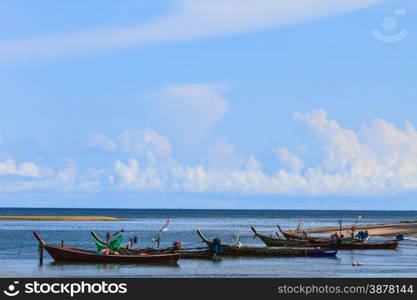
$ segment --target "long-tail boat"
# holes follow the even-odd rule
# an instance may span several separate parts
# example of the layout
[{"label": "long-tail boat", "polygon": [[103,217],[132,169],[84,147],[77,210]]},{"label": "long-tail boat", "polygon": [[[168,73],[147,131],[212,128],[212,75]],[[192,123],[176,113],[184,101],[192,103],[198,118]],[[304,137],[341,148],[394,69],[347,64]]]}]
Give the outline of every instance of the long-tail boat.
[{"label": "long-tail boat", "polygon": [[362,243],[365,241],[356,238],[354,237],[344,237],[332,238],[312,237],[307,235],[305,231],[300,231],[300,234],[296,235],[288,232],[283,231],[281,227],[278,224],[277,226],[280,232],[287,240],[292,241],[304,241],[302,240],[308,241],[313,244],[327,243],[331,243],[337,240],[343,241],[347,241],[351,243]]},{"label": "long-tail boat", "polygon": [[270,237],[265,235],[259,234],[252,226],[252,230],[258,238],[259,238],[269,247],[318,247],[324,249],[351,250],[363,250],[376,249],[374,250],[382,249],[395,250],[398,245],[398,241],[380,242],[365,242],[355,239],[338,239],[340,240],[332,239],[311,238],[303,231],[304,240],[298,239],[293,239],[285,240],[278,238]]},{"label": "long-tail boat", "polygon": [[47,244],[40,236],[37,232],[33,232],[34,235],[42,248],[46,250],[53,259],[58,262],[70,262],[93,263],[130,263],[134,264],[145,263],[176,263],[180,257],[180,254],[175,253],[163,254],[137,253],[139,254],[119,254],[121,255],[110,254],[106,255],[102,254],[97,254],[95,251],[61,245],[51,244]]},{"label": "long-tail boat", "polygon": [[[333,241],[334,239],[333,237],[329,238],[313,237],[306,238],[306,232],[303,230],[301,230],[301,220],[298,225],[296,230],[288,232],[282,230],[282,229],[278,224],[277,226],[279,230],[284,237],[289,240],[302,240],[306,239],[313,243]],[[339,233],[339,237],[336,232],[335,239],[344,241],[348,241],[352,242],[361,243],[369,238],[368,232],[361,232],[357,235],[355,235],[356,228],[356,224],[362,219],[359,215],[353,224],[352,224],[350,232],[350,236],[342,236],[342,220],[339,221],[340,226]]]},{"label": "long-tail boat", "polygon": [[270,236],[263,235],[257,232],[255,228],[251,227],[252,230],[255,234],[255,236],[262,240],[267,247],[313,247],[318,248],[333,249],[330,245],[330,241],[318,240],[314,240],[314,241],[306,239],[285,239],[277,238]]},{"label": "long-tail boat", "polygon": [[356,238],[346,237],[342,237],[342,238],[338,236],[336,237],[325,238],[319,237],[315,237],[309,236],[304,230],[302,233],[304,237],[304,239],[308,241],[313,244],[328,243],[333,243],[337,242],[339,243],[360,244],[364,243],[364,240],[361,240]]},{"label": "long-tail boat", "polygon": [[[179,254],[182,259],[214,259],[216,256],[216,254],[210,251],[207,247],[203,247],[186,249],[177,249],[173,247],[169,248],[158,249],[152,248],[133,248],[124,246],[119,249],[130,254],[141,254],[145,253],[152,254],[169,254],[174,253]],[[98,241],[103,244],[107,244],[107,242],[100,238],[95,231],[91,231],[92,236]]]},{"label": "long-tail boat", "polygon": [[[366,242],[362,240],[348,238],[342,239],[331,239],[327,241],[327,247],[331,247],[332,249],[347,250],[380,250],[378,249],[385,250],[396,250],[398,246],[398,241],[396,240],[381,242]],[[309,237],[304,231],[303,233],[304,237],[312,244],[320,244],[319,240]]]},{"label": "long-tail boat", "polygon": [[212,251],[216,252],[217,255],[232,256],[245,256],[268,257],[320,257],[333,257],[337,255],[337,250],[322,250],[318,248],[309,247],[267,247],[245,246],[227,244],[219,242],[219,239],[211,240],[207,239],[199,229],[197,233],[204,243],[207,244]]},{"label": "long-tail boat", "polygon": [[378,242],[366,242],[343,240],[326,240],[326,241],[314,239],[309,238],[304,232],[306,240],[288,240],[289,244],[285,244],[285,240],[280,239],[261,235],[258,232],[256,236],[257,236],[269,247],[289,247],[287,246],[296,247],[317,247],[323,249],[351,250],[393,250],[397,249],[398,241]]}]

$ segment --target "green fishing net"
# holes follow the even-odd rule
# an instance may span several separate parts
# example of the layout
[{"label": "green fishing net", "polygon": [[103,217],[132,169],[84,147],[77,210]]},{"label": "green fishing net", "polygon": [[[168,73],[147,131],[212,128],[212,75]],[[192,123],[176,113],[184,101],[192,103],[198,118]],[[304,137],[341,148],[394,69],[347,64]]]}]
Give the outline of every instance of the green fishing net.
[{"label": "green fishing net", "polygon": [[123,237],[122,236],[118,236],[118,237],[109,243],[109,246],[110,250],[114,251],[118,251],[120,248],[123,241]]},{"label": "green fishing net", "polygon": [[97,251],[101,251],[100,252],[107,247],[106,246],[105,244],[100,242],[101,241],[95,240],[94,240],[97,247]]},{"label": "green fishing net", "polygon": [[[109,249],[114,252],[119,251],[119,250],[121,247],[123,241],[123,237],[122,236],[118,236],[118,237],[109,243]],[[106,244],[103,243],[97,240],[94,240],[97,247],[97,249],[96,253],[102,253],[103,250],[107,248]]]}]

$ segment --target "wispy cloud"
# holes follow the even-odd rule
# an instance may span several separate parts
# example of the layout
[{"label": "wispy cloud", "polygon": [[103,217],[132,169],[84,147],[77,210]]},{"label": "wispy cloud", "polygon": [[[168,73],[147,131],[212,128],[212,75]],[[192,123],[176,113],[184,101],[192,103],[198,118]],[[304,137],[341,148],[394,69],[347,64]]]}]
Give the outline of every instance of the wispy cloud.
[{"label": "wispy cloud", "polygon": [[167,42],[182,41],[213,36],[237,34],[261,30],[267,28],[320,18],[364,8],[384,0],[301,0],[285,1],[269,0],[225,0],[175,0],[176,8],[169,16],[148,23],[130,27],[118,28],[109,27],[105,28],[87,29],[81,32],[65,33],[33,37],[28,39],[0,41],[0,61],[4,62],[23,59],[32,59],[56,57],[77,53],[87,53],[105,49],[130,47],[158,42]]},{"label": "wispy cloud", "polygon": [[185,143],[189,145],[197,142],[207,134],[226,113],[229,108],[229,103],[221,94],[229,88],[226,84],[190,84],[186,85],[171,86],[157,91],[151,92],[143,98],[151,102],[151,113],[161,126],[165,125],[166,129]]},{"label": "wispy cloud", "polygon": [[98,134],[97,134],[92,138],[90,140],[88,144],[91,147],[98,147],[104,149],[102,150],[111,151],[116,151],[117,149],[116,143],[112,140],[104,135],[100,133]]},{"label": "wispy cloud", "polygon": [[169,156],[172,148],[171,144],[167,138],[157,133],[153,130],[148,128],[144,130],[126,130],[121,133],[114,139],[108,137],[102,134],[97,134],[89,141],[88,145],[91,147],[97,147],[106,151],[117,152],[122,152],[139,156],[146,155],[147,152],[151,152],[157,156]]},{"label": "wispy cloud", "polygon": [[[48,167],[39,165],[34,162],[17,162],[12,156],[5,152],[0,151],[0,177],[9,177],[38,178],[45,177],[53,175],[53,170]],[[0,137],[0,146],[2,146],[2,141]]]},{"label": "wispy cloud", "polygon": [[40,168],[35,164],[31,162],[25,162],[18,165],[17,165],[13,159],[9,159],[4,162],[0,162],[0,175],[14,175],[21,176],[36,177],[40,177],[42,176]]},{"label": "wispy cloud", "polygon": [[56,193],[60,194],[70,192],[96,192],[102,189],[107,182],[106,178],[102,177],[104,171],[102,170],[88,168],[84,172],[80,172],[74,159],[68,158],[62,160],[62,168],[55,170],[46,166],[40,166],[32,162],[16,163],[14,159],[9,159],[4,162],[0,162],[0,193],[16,193],[33,192]]}]

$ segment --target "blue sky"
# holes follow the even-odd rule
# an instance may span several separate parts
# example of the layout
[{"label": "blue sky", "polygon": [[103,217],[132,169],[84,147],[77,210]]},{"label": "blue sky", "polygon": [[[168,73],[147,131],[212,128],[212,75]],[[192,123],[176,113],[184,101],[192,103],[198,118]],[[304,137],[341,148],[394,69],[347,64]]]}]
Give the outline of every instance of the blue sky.
[{"label": "blue sky", "polygon": [[1,84],[0,141],[0,206],[227,208],[417,209],[415,198],[417,187],[417,88],[416,81],[416,1],[341,0],[257,1],[173,1],[73,1],[66,3],[51,1],[6,1],[0,3],[0,80]]}]

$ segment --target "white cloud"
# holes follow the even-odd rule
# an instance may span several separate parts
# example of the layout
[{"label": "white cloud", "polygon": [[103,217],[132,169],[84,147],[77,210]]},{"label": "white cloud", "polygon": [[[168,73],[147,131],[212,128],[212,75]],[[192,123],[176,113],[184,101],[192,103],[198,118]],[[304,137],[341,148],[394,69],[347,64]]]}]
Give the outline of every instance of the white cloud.
[{"label": "white cloud", "polygon": [[[141,100],[147,102],[150,106],[150,112],[155,120],[157,120],[160,127],[164,127],[165,131],[176,138],[176,141],[188,146],[198,143],[221,119],[229,109],[229,103],[220,94],[228,89],[227,84],[188,84],[186,85],[171,86],[158,90],[147,93]],[[121,133],[115,138],[111,138],[99,133],[92,137],[87,144],[91,147],[95,147],[100,148],[106,151],[130,153],[137,155],[144,155],[147,151],[151,151],[157,156],[168,156],[171,152],[172,146],[167,138],[148,128],[144,130],[126,130]]]},{"label": "white cloud", "polygon": [[20,164],[16,164],[15,159],[8,159],[4,162],[0,162],[0,175],[14,175],[18,176],[37,177],[41,177],[50,175],[52,171],[51,169],[44,167],[38,167],[35,163],[29,162],[24,162]]},{"label": "white cloud", "polygon": [[366,147],[370,149],[378,159],[378,161],[381,166],[386,172],[390,172],[396,176],[401,177],[416,174],[417,170],[417,132],[412,124],[407,122],[404,130],[402,130],[390,123],[381,119],[374,119],[370,126],[365,126],[361,133],[363,139]]},{"label": "white cloud", "polygon": [[113,141],[102,134],[96,134],[89,142],[89,146],[92,147],[98,147],[104,149],[102,150],[111,151],[116,151],[117,149],[117,147],[114,141]]},{"label": "white cloud", "polygon": [[148,23],[130,27],[119,28],[89,29],[82,32],[69,33],[41,36],[18,40],[0,41],[0,61],[9,61],[14,59],[55,57],[72,53],[90,52],[110,48],[120,48],[159,42],[185,41],[196,38],[244,33],[261,30],[267,28],[320,18],[364,8],[383,1],[381,0],[296,0],[288,1],[266,0],[230,0],[226,1],[220,0],[175,0],[176,10],[166,17]]},{"label": "white cloud", "polygon": [[218,139],[208,150],[208,160],[207,158],[208,167],[212,168],[227,169],[233,169],[240,168],[244,162],[244,159],[239,155],[236,152],[235,146],[228,141],[230,140],[224,139]]},{"label": "white cloud", "polygon": [[41,175],[41,171],[39,167],[35,164],[30,162],[26,162],[22,163],[18,166],[13,159],[9,159],[2,163],[0,161],[0,176],[3,175],[14,175],[21,176],[36,177],[40,177]]},{"label": "white cloud", "polygon": [[[411,123],[407,123],[403,129],[381,119],[376,119],[356,131],[344,128],[337,122],[328,118],[327,113],[323,110],[316,110],[309,113],[296,113],[295,118],[307,124],[319,138],[325,156],[323,160],[309,166],[296,155],[284,147],[278,147],[277,152],[278,156],[290,169],[278,169],[274,172],[265,172],[259,160],[253,156],[245,157],[238,154],[234,146],[226,139],[221,139],[207,149],[207,158],[197,165],[187,165],[177,162],[171,155],[171,145],[167,138],[150,129],[142,131],[125,131],[117,137],[115,144],[118,151],[133,155],[129,160],[116,159],[111,170],[88,169],[81,173],[74,160],[68,160],[60,170],[43,177],[41,169],[32,163],[16,164],[12,159],[0,164],[0,174],[8,174],[21,175],[24,179],[10,182],[0,181],[0,191],[58,191],[63,192],[132,191],[150,191],[207,193],[268,194],[293,195],[371,195],[386,194],[417,190],[417,132]],[[306,149],[303,156],[310,154]]]},{"label": "white cloud", "polygon": [[122,133],[119,137],[120,144],[120,148],[123,152],[137,154],[141,154],[145,153],[149,151],[158,156],[166,156],[170,155],[172,148],[171,144],[167,138],[157,133],[151,129],[147,129],[143,131],[135,130],[127,130]]},{"label": "white cloud", "polygon": [[285,147],[282,146],[277,149],[277,154],[281,161],[287,164],[291,169],[292,170],[297,173],[301,171],[303,167],[303,161],[296,155],[291,152]]},{"label": "white cloud", "polygon": [[[63,165],[60,170],[54,171],[48,167],[40,167],[32,163],[24,163],[17,165],[11,158],[4,163],[0,163],[0,175],[6,175],[0,181],[0,192],[40,192],[53,193],[83,192],[87,193],[96,192],[102,189],[104,181],[102,177],[104,174],[104,170],[88,169],[84,172],[79,172],[75,160],[71,159],[63,159]],[[11,174],[15,176],[10,177]]]},{"label": "white cloud", "polygon": [[332,120],[328,120],[327,113],[323,110],[316,110],[311,113],[303,114],[297,113],[293,114],[296,119],[307,122],[309,126],[317,132],[323,140],[323,149],[327,154],[327,158],[324,162],[323,165],[326,169],[331,170],[344,168],[350,162],[363,150],[357,139],[356,134],[351,130],[341,128],[337,122]]},{"label": "white cloud", "polygon": [[[377,119],[358,132],[343,128],[335,120],[329,120],[324,110],[318,110],[304,114],[299,113],[295,114],[296,119],[303,121],[320,137],[325,159],[314,166],[307,167],[301,159],[284,147],[278,148],[277,153],[281,160],[290,167],[290,172],[280,168],[274,173],[268,174],[263,171],[260,162],[254,157],[242,158],[237,155],[234,147],[226,140],[221,140],[208,150],[208,165],[187,166],[176,162],[171,158],[157,159],[153,158],[141,165],[136,161],[131,161],[127,164],[117,163],[116,168],[124,188],[140,190],[145,189],[152,189],[168,191],[245,193],[258,194],[307,195],[368,195],[392,193],[417,189],[417,132],[409,122],[403,130],[383,120]],[[238,158],[237,163],[233,162]]]},{"label": "white cloud", "polygon": [[184,141],[190,144],[197,142],[219,121],[228,110],[229,104],[220,94],[227,89],[226,85],[216,84],[187,84],[189,85],[173,86],[149,93],[145,98],[151,100],[153,105],[152,112],[161,124],[166,124],[167,131],[171,130],[173,134],[179,136]]},{"label": "white cloud", "polygon": [[102,134],[95,135],[88,143],[90,147],[97,147],[107,151],[115,152],[116,151],[137,155],[145,155],[150,152],[159,157],[169,155],[173,147],[167,138],[157,133],[151,129],[146,129],[144,130],[126,130],[119,134],[115,140],[107,137]]},{"label": "white cloud", "polygon": [[159,168],[152,163],[140,168],[139,163],[135,158],[129,160],[127,164],[125,164],[120,161],[116,161],[114,169],[116,174],[122,179],[118,182],[117,187],[123,189],[121,190],[127,189],[140,190],[144,191],[149,190],[165,190],[165,179],[166,175],[164,172],[160,172]]},{"label": "white cloud", "polygon": [[323,110],[316,110],[309,114],[295,114],[298,119],[306,121],[310,126],[323,140],[323,148],[327,155],[326,159],[319,165],[306,174],[309,178],[322,179],[334,194],[341,190],[347,193],[390,192],[417,188],[417,133],[411,124],[407,123],[404,131],[392,124],[380,119],[376,119],[357,133],[343,128],[336,122],[327,119],[327,113]]}]

